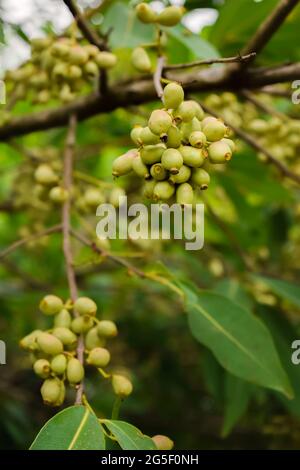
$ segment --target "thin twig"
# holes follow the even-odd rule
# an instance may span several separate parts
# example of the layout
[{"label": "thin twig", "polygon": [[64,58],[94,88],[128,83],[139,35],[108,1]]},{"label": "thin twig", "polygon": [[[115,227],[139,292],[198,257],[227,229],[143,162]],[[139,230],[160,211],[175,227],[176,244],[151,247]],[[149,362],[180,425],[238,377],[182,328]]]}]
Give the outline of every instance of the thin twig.
[{"label": "thin twig", "polygon": [[299,2],[299,0],[280,0],[277,6],[273,9],[268,17],[261,24],[256,31],[253,37],[249,40],[248,44],[244,47],[242,51],[242,55],[248,54],[252,52],[260,53],[263,48],[265,47],[272,37],[276,32],[292,10]]},{"label": "thin twig", "polygon": [[247,99],[247,100],[253,104],[259,109],[265,113],[271,115],[269,116],[274,116],[279,118],[284,121],[290,120],[288,119],[290,118],[283,113],[263,102],[257,98],[254,94],[247,90],[241,90],[240,95]]},{"label": "thin twig", "polygon": [[[75,302],[78,296],[78,291],[75,273],[70,233],[71,229],[71,202],[70,195],[72,187],[72,179],[74,155],[74,151],[76,140],[76,132],[77,120],[76,115],[70,115],[69,124],[65,147],[64,154],[64,187],[67,191],[69,195],[62,208],[62,222],[63,244],[63,250],[67,277],[71,300]],[[82,336],[79,336],[77,350],[77,358],[83,365],[84,355],[84,345]],[[75,404],[82,404],[83,385],[81,382],[77,389]],[[75,310],[73,315],[78,316],[77,312]]]},{"label": "thin twig", "polygon": [[268,149],[259,144],[257,140],[249,134],[225,120],[217,113],[209,107],[201,103],[200,103],[204,110],[208,113],[218,118],[223,120],[226,125],[234,131],[234,133],[256,150],[263,154],[267,157],[267,161],[273,164],[279,170],[282,175],[294,181],[300,185],[300,176],[294,173],[283,163],[275,158]]},{"label": "thin twig", "polygon": [[163,69],[163,71],[181,70],[200,66],[205,65],[219,64],[230,63],[240,63],[247,62],[252,59],[256,56],[256,52],[252,52],[246,55],[239,55],[231,57],[225,58],[220,58],[200,60],[195,61],[186,63],[175,64],[171,65],[166,65]]},{"label": "thin twig", "polygon": [[260,93],[268,94],[272,96],[276,96],[286,98],[291,99],[291,97],[292,91],[287,89],[280,88],[276,86],[270,85],[271,86],[266,86],[254,91],[256,91]]},{"label": "thin twig", "polygon": [[16,241],[4,250],[0,252],[0,259],[4,258],[5,257],[20,247],[38,239],[51,234],[59,232],[62,228],[62,224],[58,224],[53,226],[34,234]]},{"label": "thin twig", "polygon": [[158,97],[161,99],[163,95],[163,88],[161,84],[161,82],[162,74],[166,58],[163,56],[158,57],[158,58],[155,72],[153,76],[153,81],[156,92]]}]

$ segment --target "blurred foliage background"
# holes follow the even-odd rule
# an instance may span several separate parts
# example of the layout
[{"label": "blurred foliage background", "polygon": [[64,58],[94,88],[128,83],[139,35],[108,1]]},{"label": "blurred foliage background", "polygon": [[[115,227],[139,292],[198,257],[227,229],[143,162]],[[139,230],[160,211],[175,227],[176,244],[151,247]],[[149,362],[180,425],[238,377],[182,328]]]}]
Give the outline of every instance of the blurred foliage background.
[{"label": "blurred foliage background", "polygon": [[[131,276],[107,260],[100,260],[87,249],[75,241],[76,267],[80,291],[96,300],[103,317],[117,321],[120,334],[112,346],[114,364],[130,372],[135,388],[133,395],[123,404],[121,416],[148,434],[166,434],[174,440],[176,449],[195,449],[300,448],[300,368],[291,363],[291,342],[299,336],[300,293],[298,288],[300,263],[299,240],[300,192],[293,182],[283,181],[274,169],[259,158],[254,150],[239,141],[237,153],[225,170],[216,170],[205,196],[206,209],[205,222],[205,246],[200,252],[188,252],[181,241],[111,242],[110,248],[143,269],[168,270],[181,280],[191,280],[199,287],[219,292],[244,306],[262,319],[271,332],[283,366],[294,388],[295,399],[288,400],[273,392],[233,377],[220,366],[210,351],[196,342],[190,334],[181,304],[176,295],[163,286]],[[38,303],[45,293],[54,292],[68,298],[61,248],[61,234],[55,234],[22,247],[0,260],[0,338],[7,343],[7,366],[0,366],[0,449],[27,449],[40,427],[55,411],[44,407],[39,397],[40,382],[32,373],[27,357],[18,347],[19,339],[33,329],[48,323],[38,312]],[[253,0],[195,1],[185,1],[187,12],[184,24],[170,30],[168,48],[169,63],[178,63],[196,59],[235,55],[276,4],[276,0]],[[16,202],[26,170],[32,163],[23,149],[40,152],[53,148],[60,156],[65,136],[64,128],[22,136],[17,142],[0,144],[0,245],[2,250],[18,239],[60,221],[60,211],[45,212],[30,206],[31,188],[25,185],[29,201],[28,206],[9,204]],[[112,184],[111,167],[113,159],[131,147],[129,136],[131,127],[137,123],[143,124],[154,104],[137,108],[122,109],[81,122],[78,131],[76,170]],[[114,79],[130,77],[134,72],[127,66],[130,49],[151,37],[152,29],[130,22],[131,2],[110,1],[93,23],[106,32],[111,26],[110,44],[120,61],[112,73]],[[298,6],[256,60],[259,65],[266,65],[299,60],[300,49],[297,43],[300,10]],[[3,54],[13,54],[12,41],[26,42],[32,38],[30,28],[18,21],[9,21],[8,9],[0,8],[1,37],[5,44]],[[90,400],[100,415],[109,416],[113,399],[108,385],[89,374],[87,381]],[[299,108],[287,98],[267,98],[274,108],[296,119],[300,117]],[[127,189],[131,202],[141,200],[139,181],[133,175],[114,183]],[[25,114],[41,109],[41,105],[22,99],[14,107],[13,114]],[[279,278],[291,283],[280,287],[262,284],[255,274]],[[97,218],[89,214],[74,221],[80,229],[84,219],[94,234]],[[43,18],[42,32],[56,31],[55,19],[51,15]],[[215,23],[196,29],[208,11]],[[295,172],[299,171],[298,152],[288,162]],[[270,119],[263,112],[256,111],[260,119]],[[209,95],[198,95],[201,100],[210,100]],[[237,97],[238,102],[244,105],[243,98]]]}]

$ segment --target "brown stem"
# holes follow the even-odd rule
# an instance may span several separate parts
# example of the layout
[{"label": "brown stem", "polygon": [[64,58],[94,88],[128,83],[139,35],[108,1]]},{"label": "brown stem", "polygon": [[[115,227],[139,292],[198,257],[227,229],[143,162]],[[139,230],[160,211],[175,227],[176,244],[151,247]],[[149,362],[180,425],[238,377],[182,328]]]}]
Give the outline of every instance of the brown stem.
[{"label": "brown stem", "polygon": [[181,70],[200,66],[205,65],[219,64],[230,63],[238,63],[247,62],[255,57],[257,53],[253,52],[246,55],[239,55],[231,57],[225,58],[217,58],[213,59],[199,60],[191,62],[169,65],[164,66],[163,71]]},{"label": "brown stem", "polygon": [[205,111],[214,116],[218,118],[223,120],[226,125],[234,131],[234,133],[256,150],[263,154],[267,157],[267,161],[273,164],[279,170],[282,175],[294,181],[300,185],[300,176],[294,173],[283,163],[275,158],[266,148],[259,144],[257,140],[249,134],[225,120],[218,114],[213,110],[207,106],[201,103],[201,105]]},{"label": "brown stem", "polygon": [[[78,296],[78,291],[74,267],[70,233],[71,229],[71,198],[70,196],[72,188],[72,179],[74,155],[74,151],[76,140],[76,132],[77,120],[76,115],[72,114],[70,118],[64,153],[64,187],[67,191],[69,195],[62,208],[62,222],[63,244],[63,251],[67,277],[71,300],[75,302]],[[82,336],[79,336],[77,350],[77,357],[81,364],[83,364],[84,354],[84,345]],[[82,404],[83,385],[82,383],[78,385],[76,396],[75,404]],[[76,311],[74,311],[74,316],[78,315]]]},{"label": "brown stem", "polygon": [[155,72],[153,76],[153,80],[154,86],[157,96],[161,99],[163,95],[163,88],[161,83],[162,73],[164,68],[165,60],[166,60],[164,56],[159,56],[158,58]]},{"label": "brown stem", "polygon": [[258,99],[255,95],[247,90],[241,90],[240,95],[247,99],[247,100],[253,104],[259,109],[265,113],[271,115],[269,116],[273,116],[278,117],[284,121],[288,120],[289,118],[283,113],[279,111]]}]

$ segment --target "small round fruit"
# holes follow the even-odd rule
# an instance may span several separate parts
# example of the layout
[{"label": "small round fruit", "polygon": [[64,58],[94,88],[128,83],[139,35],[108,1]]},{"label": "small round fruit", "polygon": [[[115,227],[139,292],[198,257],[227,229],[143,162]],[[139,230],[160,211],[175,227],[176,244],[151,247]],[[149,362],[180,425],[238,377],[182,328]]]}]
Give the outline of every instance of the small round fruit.
[{"label": "small round fruit", "polygon": [[133,387],[131,381],[125,377],[121,375],[115,375],[115,373],[112,377],[112,386],[115,394],[122,399],[126,398],[128,396],[132,393],[133,389]]},{"label": "small round fruit", "polygon": [[54,327],[62,327],[69,328],[71,324],[71,320],[72,321],[70,313],[65,309],[63,309],[55,316],[54,321]]},{"label": "small round fruit", "polygon": [[143,193],[144,196],[149,199],[153,199],[153,196],[154,188],[156,184],[156,180],[154,178],[153,180],[149,180],[145,182],[144,186]]},{"label": "small round fruit", "polygon": [[126,194],[123,188],[117,187],[116,187],[110,192],[109,197],[109,203],[113,205],[115,208],[119,207],[121,203],[122,205],[122,199],[120,198],[125,198],[123,197],[127,195]]},{"label": "small round fruit", "polygon": [[224,137],[227,129],[223,122],[217,119],[213,120],[215,121],[211,121],[204,125],[202,129],[204,134],[206,135],[208,141],[212,142],[216,142]]},{"label": "small round fruit", "polygon": [[167,171],[166,170],[161,163],[157,163],[152,165],[150,171],[151,175],[154,179],[158,181],[162,181],[166,179],[168,175]]},{"label": "small round fruit", "polygon": [[188,122],[192,120],[192,119],[196,117],[200,122],[203,118],[204,113],[200,105],[196,102],[192,100],[187,100],[189,101],[183,101],[180,105],[174,112],[174,117],[176,122]]},{"label": "small round fruit", "polygon": [[163,435],[155,435],[157,436],[153,436],[152,439],[154,442],[158,450],[172,450],[174,446],[174,442],[168,437]]},{"label": "small round fruit", "polygon": [[92,328],[94,324],[93,319],[92,317],[88,315],[83,315],[85,316],[81,316],[74,319],[73,320],[71,324],[71,328],[73,332],[79,335],[88,331]]},{"label": "small round fruit", "polygon": [[88,315],[95,316],[97,311],[97,306],[95,302],[91,299],[87,297],[80,297],[75,301],[74,306],[74,310],[80,315]]},{"label": "small round fruit", "polygon": [[167,181],[161,181],[157,182],[154,188],[153,195],[154,199],[157,200],[166,200],[170,199],[173,195],[175,191],[175,189],[174,185],[173,185]]},{"label": "small round fruit", "polygon": [[58,178],[57,176],[51,167],[47,164],[40,164],[35,171],[34,176],[35,180],[39,183],[43,185],[51,185],[57,182]]},{"label": "small round fruit", "polygon": [[94,208],[101,204],[105,201],[105,198],[101,190],[94,188],[91,187],[86,190],[84,194],[84,200],[87,205]]},{"label": "small round fruit", "polygon": [[193,148],[195,147],[186,146],[182,146],[181,148],[180,146],[180,151],[183,158],[183,163],[188,166],[193,167],[200,167],[203,165],[204,161],[204,155],[201,149]]},{"label": "small round fruit", "polygon": [[139,155],[135,157],[132,164],[132,168],[135,173],[139,176],[145,179],[148,179],[150,176],[148,168],[144,163],[140,156],[141,155]]},{"label": "small round fruit", "polygon": [[50,374],[50,364],[48,360],[44,359],[39,359],[34,363],[33,367],[35,374],[40,377],[44,379],[46,379]]},{"label": "small round fruit", "polygon": [[174,26],[179,23],[183,15],[184,11],[183,7],[173,5],[163,9],[162,12],[158,15],[157,22],[162,25],[165,26],[170,27]]},{"label": "small round fruit", "polygon": [[105,69],[109,69],[115,66],[117,62],[117,57],[113,54],[109,52],[105,51],[102,51],[98,53],[94,60],[100,68]]},{"label": "small round fruit", "polygon": [[188,181],[191,175],[191,168],[183,164],[178,173],[179,174],[173,175],[171,175],[169,179],[172,183],[177,184],[179,184],[184,183]]},{"label": "small round fruit", "polygon": [[93,365],[97,367],[106,367],[110,361],[110,354],[108,350],[104,348],[100,347],[98,347],[91,350],[86,360],[88,364]]},{"label": "small round fruit", "polygon": [[234,141],[230,139],[226,138],[222,138],[221,141],[222,142],[226,143],[230,148],[232,152],[232,153],[236,151],[236,145]]},{"label": "small round fruit", "polygon": [[192,204],[194,199],[194,192],[192,186],[188,183],[183,183],[178,186],[176,190],[176,202],[181,205]]},{"label": "small round fruit", "polygon": [[73,347],[75,346],[77,342],[77,338],[75,334],[68,328],[62,327],[57,327],[53,329],[52,334],[61,341],[64,345],[68,346]]},{"label": "small round fruit", "polygon": [[178,150],[170,148],[163,153],[161,161],[162,164],[165,169],[170,171],[171,174],[177,174],[182,166],[183,164],[183,158],[181,154]]},{"label": "small round fruit", "polygon": [[68,362],[66,371],[66,375],[68,380],[70,384],[77,384],[81,382],[83,380],[84,376],[84,369],[82,365],[78,359],[76,358],[70,358]]},{"label": "small round fruit", "polygon": [[70,48],[69,47],[68,56],[68,61],[72,64],[81,66],[87,63],[88,59],[88,54],[85,49],[80,46],[74,46]]},{"label": "small round fruit", "polygon": [[38,348],[37,340],[38,336],[43,332],[40,330],[34,330],[29,334],[24,337],[20,340],[19,344],[21,348],[32,352],[37,350]]},{"label": "small round fruit", "polygon": [[56,378],[50,378],[45,380],[41,388],[41,393],[44,403],[48,405],[55,405],[60,396],[61,390],[61,381]]},{"label": "small round fruit", "polygon": [[182,134],[181,132],[176,126],[172,125],[168,131],[166,140],[166,144],[168,148],[173,148],[175,149],[180,147],[182,138]]},{"label": "small round fruit", "polygon": [[136,7],[136,12],[138,19],[142,22],[147,24],[156,22],[157,16],[156,12],[146,3],[142,2],[144,3],[139,3]]},{"label": "small round fruit", "polygon": [[154,110],[151,114],[151,115],[148,122],[148,126],[153,133],[159,136],[160,136],[167,133],[172,124],[172,118],[168,112],[163,110]]},{"label": "small round fruit", "polygon": [[141,72],[146,73],[150,72],[151,70],[151,62],[148,54],[145,49],[141,47],[136,47],[133,51],[131,55],[131,62],[135,69]]},{"label": "small round fruit", "polygon": [[60,381],[60,393],[59,397],[54,404],[54,406],[61,406],[63,403],[65,399],[65,395],[66,391],[65,389],[65,385],[63,381]]},{"label": "small round fruit", "polygon": [[189,137],[189,141],[192,146],[197,148],[201,148],[205,146],[207,141],[206,136],[202,131],[195,131],[191,133]]},{"label": "small round fruit", "polygon": [[195,185],[199,186],[201,190],[205,190],[207,189],[210,182],[210,176],[204,169],[200,168],[196,168],[192,170],[192,175],[191,180]]},{"label": "small round fruit", "polygon": [[141,133],[143,129],[143,127],[139,125],[136,125],[131,131],[130,136],[135,145],[140,146],[142,143],[141,137]]},{"label": "small round fruit", "polygon": [[51,365],[51,369],[55,374],[60,375],[64,374],[65,371],[67,366],[67,360],[65,355],[63,354],[59,354],[53,358],[50,365]]},{"label": "small round fruit", "polygon": [[84,72],[87,76],[87,77],[92,79],[98,76],[99,74],[99,69],[96,63],[92,61],[88,61],[84,66],[84,69],[83,67]]},{"label": "small round fruit", "polygon": [[58,186],[52,187],[49,193],[49,198],[54,202],[60,204],[65,202],[68,198],[69,194],[67,190],[62,187]]},{"label": "small round fruit", "polygon": [[147,165],[152,165],[152,164],[160,162],[161,160],[162,155],[166,149],[165,145],[163,144],[158,144],[154,145],[147,145],[141,148],[140,153],[143,162]]},{"label": "small round fruit", "polygon": [[195,117],[189,122],[184,122],[180,125],[180,129],[182,136],[183,141],[187,143],[189,142],[189,137],[191,133],[197,131],[201,131],[202,127],[201,122]]},{"label": "small round fruit", "polygon": [[120,156],[114,160],[112,168],[113,170],[112,174],[116,177],[125,175],[131,172],[132,170],[132,164],[133,160],[138,154],[138,150],[134,149],[133,149]]},{"label": "small round fruit", "polygon": [[63,301],[58,297],[54,295],[46,295],[41,301],[39,305],[39,307],[42,312],[43,313],[47,315],[55,315],[59,313],[63,308]]},{"label": "small round fruit", "polygon": [[97,327],[96,326],[92,328],[86,333],[85,340],[84,339],[86,349],[89,350],[91,350],[98,347],[102,347],[103,346],[105,342],[104,340],[99,338],[98,333]]},{"label": "small round fruit", "polygon": [[143,128],[142,129],[140,133],[140,138],[141,144],[146,145],[154,145],[160,143],[160,141],[159,136],[156,135],[152,133],[148,126],[147,126]]},{"label": "small round fruit", "polygon": [[101,337],[107,338],[111,338],[117,336],[118,332],[117,327],[115,323],[109,320],[102,320],[98,322],[97,329],[98,335]]},{"label": "small round fruit", "polygon": [[230,160],[232,156],[232,152],[228,144],[227,143],[220,141],[216,141],[218,142],[213,142],[208,148],[209,159],[211,163],[216,164],[225,163],[225,162]]},{"label": "small round fruit", "polygon": [[41,351],[47,354],[55,356],[56,355],[60,354],[63,350],[63,343],[57,338],[51,334],[45,332],[41,332],[38,336],[37,339],[37,343]]},{"label": "small round fruit", "polygon": [[167,84],[163,91],[163,100],[164,104],[167,109],[174,109],[178,108],[181,103],[183,102],[184,98],[184,91],[182,87],[182,86],[175,82],[170,82],[172,83]]}]

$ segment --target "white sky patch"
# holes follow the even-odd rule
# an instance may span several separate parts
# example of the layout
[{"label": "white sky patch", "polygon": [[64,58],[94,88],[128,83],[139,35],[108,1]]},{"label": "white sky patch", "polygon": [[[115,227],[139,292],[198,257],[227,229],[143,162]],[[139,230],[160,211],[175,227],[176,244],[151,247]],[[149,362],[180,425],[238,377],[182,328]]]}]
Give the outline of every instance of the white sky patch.
[{"label": "white sky patch", "polygon": [[210,25],[214,24],[218,16],[218,12],[216,10],[208,8],[204,8],[202,9],[197,9],[187,13],[184,17],[182,22],[186,27],[194,33],[199,34],[204,27]]}]

